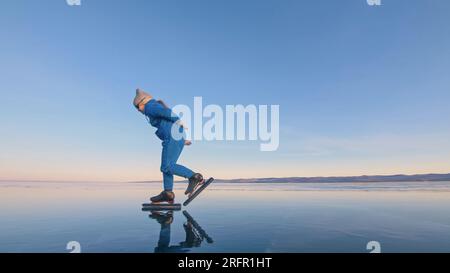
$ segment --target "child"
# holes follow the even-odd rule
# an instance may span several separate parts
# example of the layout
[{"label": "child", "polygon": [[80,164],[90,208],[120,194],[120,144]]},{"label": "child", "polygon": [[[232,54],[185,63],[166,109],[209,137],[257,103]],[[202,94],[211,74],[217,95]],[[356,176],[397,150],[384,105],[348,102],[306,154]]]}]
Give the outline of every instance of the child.
[{"label": "child", "polygon": [[193,193],[198,186],[204,183],[203,176],[199,173],[195,173],[187,167],[177,164],[177,161],[185,145],[190,146],[192,143],[184,138],[177,138],[172,135],[172,127],[176,125],[175,129],[182,133],[185,129],[180,120],[163,101],[153,99],[151,95],[137,88],[133,103],[137,110],[146,116],[150,124],[157,129],[156,134],[162,142],[161,171],[163,174],[163,179],[164,191],[150,199],[154,203],[166,202],[170,204],[174,204],[175,195],[173,192],[173,185],[174,175],[180,176],[189,179],[189,184],[184,194],[189,195]]}]

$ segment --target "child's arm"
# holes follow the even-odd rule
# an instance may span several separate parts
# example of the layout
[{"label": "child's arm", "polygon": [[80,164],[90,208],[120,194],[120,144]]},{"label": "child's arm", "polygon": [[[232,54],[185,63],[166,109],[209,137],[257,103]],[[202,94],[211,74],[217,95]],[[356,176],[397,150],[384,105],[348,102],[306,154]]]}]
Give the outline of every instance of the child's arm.
[{"label": "child's arm", "polygon": [[161,100],[157,100],[157,102],[161,104],[164,108],[169,109],[169,108],[165,103],[165,102]]},{"label": "child's arm", "polygon": [[154,117],[157,117],[165,119],[173,122],[177,122],[180,118],[175,114],[174,114],[170,108],[169,108],[164,104],[160,102],[161,103],[161,107],[160,105],[152,105],[148,110],[150,115]]}]

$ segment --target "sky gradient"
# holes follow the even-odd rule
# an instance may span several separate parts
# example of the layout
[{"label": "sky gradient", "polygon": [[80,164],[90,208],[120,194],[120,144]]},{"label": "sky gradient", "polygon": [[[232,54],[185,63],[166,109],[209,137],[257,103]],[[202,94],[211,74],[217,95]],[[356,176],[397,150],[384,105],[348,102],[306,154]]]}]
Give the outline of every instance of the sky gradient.
[{"label": "sky gradient", "polygon": [[310,176],[450,172],[450,16],[450,2],[445,0],[383,0],[380,7],[368,6],[365,0],[332,1],[322,0],[245,1],[205,0],[178,1],[114,0],[83,0],[81,7],[69,7],[64,0],[7,0],[0,4],[0,180],[76,180],[121,181],[162,179],[159,170],[161,145],[144,118],[131,106],[135,88],[140,87],[171,105],[182,104],[192,105],[194,96],[202,96],[205,104],[280,104],[280,149],[275,152],[259,152],[259,142],[196,142],[185,150],[179,161],[206,175],[226,178]]}]

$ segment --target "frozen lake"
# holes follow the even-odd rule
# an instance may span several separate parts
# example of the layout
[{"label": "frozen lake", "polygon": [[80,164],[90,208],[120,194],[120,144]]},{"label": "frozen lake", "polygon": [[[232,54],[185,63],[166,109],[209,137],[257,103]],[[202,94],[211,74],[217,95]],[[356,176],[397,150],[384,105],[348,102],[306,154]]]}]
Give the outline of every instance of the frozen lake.
[{"label": "frozen lake", "polygon": [[[65,248],[69,241],[79,242],[82,252],[366,252],[366,246],[369,241],[379,241],[382,252],[450,252],[450,182],[348,183],[264,184],[233,184],[219,183],[213,184],[186,208],[171,215],[158,215],[142,211],[141,203],[147,202],[148,197],[160,192],[161,185],[157,183],[66,183],[34,182],[0,182],[0,252],[70,252]],[[177,202],[184,201],[183,191],[186,184],[176,184]]]}]

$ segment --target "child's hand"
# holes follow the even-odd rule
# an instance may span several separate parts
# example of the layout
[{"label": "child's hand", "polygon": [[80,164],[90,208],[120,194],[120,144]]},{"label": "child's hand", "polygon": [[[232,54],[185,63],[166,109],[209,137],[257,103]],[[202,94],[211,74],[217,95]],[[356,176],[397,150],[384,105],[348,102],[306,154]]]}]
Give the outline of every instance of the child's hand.
[{"label": "child's hand", "polygon": [[185,140],[185,143],[183,143],[187,146],[189,146],[193,143],[189,140]]},{"label": "child's hand", "polygon": [[181,120],[177,120],[176,123],[177,124],[185,130],[189,130],[188,129],[183,123]]}]

